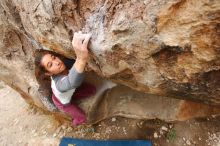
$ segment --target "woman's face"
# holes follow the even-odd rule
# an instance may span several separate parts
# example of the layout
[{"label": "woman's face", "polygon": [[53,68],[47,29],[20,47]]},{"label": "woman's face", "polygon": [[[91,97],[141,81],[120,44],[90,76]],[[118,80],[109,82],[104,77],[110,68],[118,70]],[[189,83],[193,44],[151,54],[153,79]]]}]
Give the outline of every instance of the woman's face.
[{"label": "woman's face", "polygon": [[49,54],[45,54],[41,60],[41,63],[48,72],[48,75],[56,75],[64,71],[66,68],[65,64],[57,57],[53,55],[48,53]]}]

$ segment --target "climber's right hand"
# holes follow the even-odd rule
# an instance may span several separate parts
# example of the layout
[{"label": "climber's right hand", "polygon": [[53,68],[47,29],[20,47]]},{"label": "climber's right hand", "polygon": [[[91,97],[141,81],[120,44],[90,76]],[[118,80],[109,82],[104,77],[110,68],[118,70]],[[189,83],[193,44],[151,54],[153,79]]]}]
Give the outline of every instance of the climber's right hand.
[{"label": "climber's right hand", "polygon": [[76,59],[78,59],[82,61],[87,61],[88,59],[88,48],[87,50],[88,43],[91,37],[91,34],[84,34],[81,32],[76,32],[73,37],[72,44],[73,47],[76,55]]},{"label": "climber's right hand", "polygon": [[85,69],[88,58],[88,51],[87,46],[89,41],[91,37],[91,34],[83,34],[80,32],[76,33],[75,32],[73,38],[72,42],[72,45],[74,49],[76,55],[76,59],[74,65],[75,68],[77,72],[81,73],[84,72],[84,68]]}]

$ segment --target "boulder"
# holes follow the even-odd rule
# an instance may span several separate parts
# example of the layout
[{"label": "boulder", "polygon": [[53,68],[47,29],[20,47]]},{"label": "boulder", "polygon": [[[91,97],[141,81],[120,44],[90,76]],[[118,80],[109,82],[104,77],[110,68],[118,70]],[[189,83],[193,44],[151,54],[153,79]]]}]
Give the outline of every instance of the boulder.
[{"label": "boulder", "polygon": [[[119,84],[118,89],[114,88],[106,93],[101,100],[94,100],[89,107],[96,109],[107,107],[102,113],[97,113],[93,110],[89,111],[89,118],[92,122],[115,115],[118,115],[135,118],[158,118],[170,121],[175,120],[182,120],[200,115],[214,114],[215,112],[210,113],[205,111],[215,111],[220,105],[220,40],[219,29],[220,5],[218,0],[203,0],[197,1],[175,0],[157,0],[153,1],[149,0],[133,0],[129,1],[121,0],[97,0],[93,1],[85,0],[55,0],[51,1],[47,0],[1,0],[0,7],[0,79],[20,93],[27,102],[51,111],[57,111],[50,98],[51,93],[49,80],[44,81],[40,81],[35,77],[34,57],[35,51],[41,49],[54,51],[64,56],[73,59],[75,55],[71,44],[71,40],[74,32],[81,30],[86,33],[93,33],[89,46],[90,59],[87,67],[92,71],[88,74],[94,75],[98,79],[109,79]],[[132,97],[132,103],[126,102],[122,107],[117,104],[124,102],[124,97],[128,98]],[[126,110],[132,106],[136,112]],[[166,112],[159,112],[165,108]],[[153,107],[159,110],[154,112],[154,111]],[[190,112],[196,108],[195,113]],[[149,108],[143,108],[145,104]],[[114,110],[109,110],[115,106]],[[95,118],[98,114],[100,118]],[[209,105],[199,104],[204,103]]]}]

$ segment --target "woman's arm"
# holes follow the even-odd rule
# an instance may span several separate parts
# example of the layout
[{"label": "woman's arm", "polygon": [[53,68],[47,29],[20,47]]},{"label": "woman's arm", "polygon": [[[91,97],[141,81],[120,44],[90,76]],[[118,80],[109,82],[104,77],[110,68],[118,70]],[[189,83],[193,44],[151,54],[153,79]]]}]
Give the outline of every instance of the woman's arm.
[{"label": "woman's arm", "polygon": [[74,66],[69,70],[69,71],[68,75],[57,76],[53,77],[53,79],[55,83],[56,88],[61,92],[65,92],[69,90],[74,89],[80,86],[83,81],[85,75],[83,74],[85,73],[78,73],[78,70],[77,72]]},{"label": "woman's arm", "polygon": [[85,67],[88,60],[88,51],[87,46],[89,41],[91,37],[91,34],[83,34],[80,32],[78,33],[74,33],[74,37],[73,38],[72,43],[76,56],[76,60],[74,64],[74,66],[77,72],[80,73],[84,72]]},{"label": "woman's arm", "polygon": [[75,63],[74,63],[72,68],[70,69],[68,74],[67,76],[63,76],[57,77],[54,78],[55,84],[57,88],[60,92],[64,92],[69,90],[72,89],[76,88],[80,86],[82,82],[84,77],[84,72],[83,74],[88,58],[88,51],[87,47],[89,40],[91,37],[91,35],[89,34],[83,34],[80,32],[78,33],[74,33],[74,35],[72,43],[74,50],[76,54],[76,58]]}]

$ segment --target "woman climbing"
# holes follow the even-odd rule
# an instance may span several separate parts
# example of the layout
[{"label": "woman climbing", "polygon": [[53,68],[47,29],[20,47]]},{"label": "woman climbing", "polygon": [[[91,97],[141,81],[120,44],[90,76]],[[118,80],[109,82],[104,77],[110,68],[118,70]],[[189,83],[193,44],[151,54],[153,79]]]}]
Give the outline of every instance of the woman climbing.
[{"label": "woman climbing", "polygon": [[96,93],[96,89],[93,85],[86,83],[82,83],[84,76],[84,71],[86,64],[88,60],[88,51],[87,46],[91,36],[90,34],[83,34],[80,32],[74,34],[72,43],[76,56],[75,62],[72,67],[68,70],[65,64],[58,56],[54,55],[54,53],[46,52],[42,54],[35,59],[35,64],[38,65],[40,72],[47,76],[51,76],[51,86],[53,94],[52,95],[52,99],[57,108],[67,113],[73,118],[72,123],[75,126],[81,124],[86,121],[86,117],[84,112],[76,105],[72,102],[73,100],[94,95]]}]

